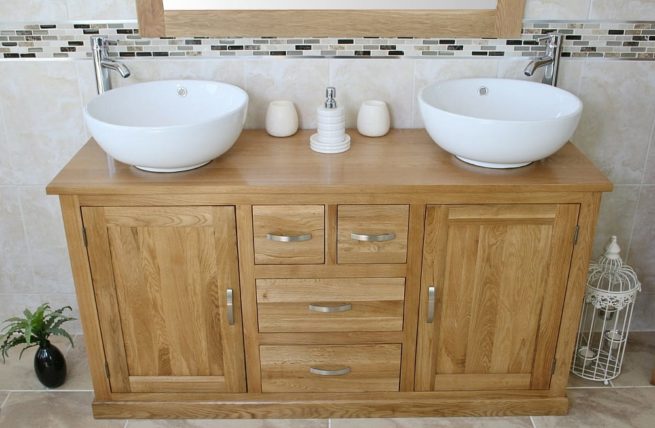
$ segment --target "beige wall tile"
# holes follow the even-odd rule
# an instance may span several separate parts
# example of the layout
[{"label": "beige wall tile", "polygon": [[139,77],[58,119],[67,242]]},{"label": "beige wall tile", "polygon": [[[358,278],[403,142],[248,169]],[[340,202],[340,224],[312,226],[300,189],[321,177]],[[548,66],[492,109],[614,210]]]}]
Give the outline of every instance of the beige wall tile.
[{"label": "beige wall tile", "polygon": [[655,123],[654,127],[651,140],[648,157],[646,163],[643,181],[644,184],[655,184]]},{"label": "beige wall tile", "polygon": [[643,290],[646,292],[655,293],[655,185],[642,186],[639,199],[639,203],[636,210],[633,238],[632,243],[627,261],[636,271],[642,284]]},{"label": "beige wall tile", "polygon": [[[526,80],[541,83],[545,70],[543,67],[539,69],[530,77],[525,75],[524,70],[530,60],[529,58],[523,58],[521,59],[504,60],[498,62],[498,77],[503,78]],[[563,59],[560,66],[558,81],[558,87],[564,89],[577,95],[579,93],[581,76],[584,69],[584,63],[580,61],[576,61]]]},{"label": "beige wall tile", "polygon": [[592,0],[589,19],[606,20],[655,20],[655,2],[651,0]]},{"label": "beige wall tile", "polygon": [[[328,85],[329,67],[328,60],[320,59],[271,59],[245,61],[245,88],[250,98],[246,128],[264,128],[266,111],[269,101],[287,99],[293,101],[299,114],[300,124],[301,129],[311,129],[316,127],[316,108],[324,102],[325,89]],[[344,99],[344,93],[337,88],[337,98],[343,105]]]},{"label": "beige wall tile", "polygon": [[585,64],[578,96],[584,101],[584,110],[580,125],[573,140],[616,184],[636,184],[641,183],[655,112],[655,105],[652,101],[655,96],[655,63],[647,62],[609,61],[590,61]]},{"label": "beige wall tile", "polygon": [[[638,294],[635,305],[631,327],[631,331],[653,331],[655,328],[655,293],[649,292],[643,292]],[[649,289],[653,288],[652,283]],[[650,363],[652,366],[652,357]]]},{"label": "beige wall tile", "polygon": [[7,133],[7,154],[11,162],[8,170],[3,172],[3,181],[15,184],[46,184],[68,161],[77,150],[84,144],[86,135],[84,129],[76,70],[73,62],[1,62],[0,67],[0,101],[2,105]]},{"label": "beige wall tile", "polygon": [[[391,126],[395,128],[412,128],[412,118],[414,61],[390,59],[361,60],[345,59],[330,59],[330,86],[334,86],[337,91],[337,100],[346,110],[346,127],[355,127],[359,108],[363,101],[374,99],[386,102],[389,108],[391,116]],[[324,90],[319,94],[323,96]]]},{"label": "beige wall tile", "polygon": [[[244,61],[237,59],[196,59],[190,60],[180,59],[146,60],[129,60],[124,63],[130,68],[131,76],[125,80],[117,74],[112,73],[112,82],[116,88],[137,83],[159,80],[188,79],[219,81],[235,85],[244,88],[245,84],[244,77]],[[96,93],[92,64],[89,62],[84,73],[88,77],[90,73],[92,87],[92,93]]]},{"label": "beige wall tile", "polygon": [[37,427],[60,428],[124,428],[125,420],[97,420],[93,418],[91,407],[93,399],[93,394],[89,392],[12,392],[0,413],[0,427]]},{"label": "beige wall tile", "polygon": [[596,237],[594,243],[593,257],[595,258],[603,254],[605,246],[610,236],[615,235],[618,237],[619,243],[622,249],[622,258],[627,259],[630,248],[630,238],[632,233],[633,223],[639,196],[639,186],[635,185],[616,185],[613,192],[603,194],[599,218],[596,230]]},{"label": "beige wall tile", "polygon": [[594,389],[577,389],[567,391],[572,404],[569,414],[565,416],[532,417],[537,428],[595,428],[604,427],[621,428],[650,427],[655,417],[655,408],[653,404],[655,397],[655,388],[638,388],[634,389],[612,388],[598,388]]},{"label": "beige wall tile", "polygon": [[420,128],[424,126],[417,101],[420,90],[431,84],[447,80],[459,78],[496,77],[498,72],[499,61],[486,59],[423,59],[415,61],[413,106],[414,110],[413,119],[413,127]]},{"label": "beige wall tile", "polygon": [[67,0],[69,15],[69,19],[74,20],[115,20],[136,19],[136,11],[135,0]]},{"label": "beige wall tile", "polygon": [[591,0],[526,0],[525,19],[539,19],[537,20],[552,19],[582,20],[587,18],[589,11],[589,7]]},{"label": "beige wall tile", "polygon": [[[31,259],[23,226],[18,189],[11,187],[0,187],[0,293],[28,292],[33,290],[33,284],[31,266]],[[0,312],[5,304],[0,304]]]},{"label": "beige wall tile", "polygon": [[529,417],[485,417],[471,418],[461,417],[459,418],[409,418],[379,419],[375,418],[367,419],[331,419],[331,428],[421,428],[442,427],[465,428],[506,428],[533,427]]},{"label": "beige wall tile", "polygon": [[3,405],[8,397],[9,393],[7,392],[0,392],[0,412]]},{"label": "beige wall tile", "polygon": [[66,20],[68,16],[67,9],[66,0],[0,0],[0,21],[11,22],[36,22],[59,21]]}]

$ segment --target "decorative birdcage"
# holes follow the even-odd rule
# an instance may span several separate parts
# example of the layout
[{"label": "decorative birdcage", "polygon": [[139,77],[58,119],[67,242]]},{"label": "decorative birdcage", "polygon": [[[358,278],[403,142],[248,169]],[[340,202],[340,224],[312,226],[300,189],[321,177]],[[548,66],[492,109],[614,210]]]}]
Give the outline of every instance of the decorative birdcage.
[{"label": "decorative birdcage", "polygon": [[604,255],[589,267],[585,296],[572,367],[572,372],[578,376],[588,380],[603,381],[606,385],[611,380],[619,376],[624,355],[636,296],[641,289],[641,285],[634,270],[629,266],[624,264],[619,254],[621,250],[617,242],[616,236],[612,236],[606,246]]}]

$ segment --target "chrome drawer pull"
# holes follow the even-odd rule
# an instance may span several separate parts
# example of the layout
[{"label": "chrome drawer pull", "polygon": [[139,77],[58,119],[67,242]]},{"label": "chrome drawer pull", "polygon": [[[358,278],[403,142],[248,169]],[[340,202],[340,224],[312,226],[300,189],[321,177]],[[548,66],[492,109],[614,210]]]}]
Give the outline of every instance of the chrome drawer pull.
[{"label": "chrome drawer pull", "polygon": [[313,303],[308,306],[309,310],[313,312],[329,313],[346,312],[352,310],[352,304],[346,303],[348,304],[341,304],[334,306],[330,306]]},{"label": "chrome drawer pull", "polygon": [[434,286],[432,286],[428,288],[428,306],[427,323],[432,323],[434,320],[435,311],[436,289]]},{"label": "chrome drawer pull", "polygon": [[394,240],[396,238],[396,234],[393,232],[386,233],[373,235],[365,234],[361,234],[353,232],[351,235],[351,239],[354,240],[366,242],[381,242]]},{"label": "chrome drawer pull", "polygon": [[312,233],[297,235],[278,235],[269,233],[265,236],[267,240],[278,242],[300,242],[307,241],[312,239]]},{"label": "chrome drawer pull", "polygon": [[333,370],[327,370],[314,367],[312,367],[308,370],[313,374],[323,376],[341,376],[349,374],[351,372],[351,368],[350,367],[346,367],[341,369]]},{"label": "chrome drawer pull", "polygon": [[233,289],[227,289],[226,293],[227,307],[227,314],[228,324],[233,326],[235,322],[234,317],[233,293]]}]

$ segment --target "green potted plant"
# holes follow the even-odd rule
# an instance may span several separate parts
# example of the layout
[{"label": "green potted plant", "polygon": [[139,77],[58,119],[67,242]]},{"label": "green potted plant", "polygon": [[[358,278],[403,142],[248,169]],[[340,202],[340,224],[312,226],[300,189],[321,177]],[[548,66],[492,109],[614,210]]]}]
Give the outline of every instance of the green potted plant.
[{"label": "green potted plant", "polygon": [[63,314],[65,310],[73,311],[70,306],[65,306],[56,310],[52,310],[48,303],[44,303],[33,312],[27,309],[23,311],[24,318],[17,317],[9,318],[3,322],[4,326],[0,331],[0,354],[4,363],[11,348],[22,345],[23,347],[19,355],[19,360],[27,349],[38,346],[34,361],[34,368],[39,381],[48,388],[56,388],[64,383],[66,376],[66,363],[62,352],[48,340],[50,336],[62,336],[67,338],[74,347],[73,341],[69,333],[61,327],[64,323],[75,319]]}]

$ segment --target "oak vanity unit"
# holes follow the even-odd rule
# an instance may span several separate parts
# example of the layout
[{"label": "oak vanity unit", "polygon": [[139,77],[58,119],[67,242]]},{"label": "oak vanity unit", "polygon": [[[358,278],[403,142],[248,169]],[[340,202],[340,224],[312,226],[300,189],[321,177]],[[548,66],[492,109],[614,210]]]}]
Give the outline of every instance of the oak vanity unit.
[{"label": "oak vanity unit", "polygon": [[95,392],[94,415],[100,418],[249,418],[560,414],[567,413],[566,386],[601,192],[610,191],[613,186],[571,143],[546,160],[515,170],[488,170],[464,164],[437,147],[423,130],[395,130],[382,139],[363,138],[354,131],[352,149],[344,154],[322,155],[309,150],[307,131],[286,139],[270,138],[260,131],[245,131],[231,151],[201,169],[175,174],[147,173],[119,163],[112,172],[101,149],[91,140],[50,184],[47,193],[60,196]]}]

